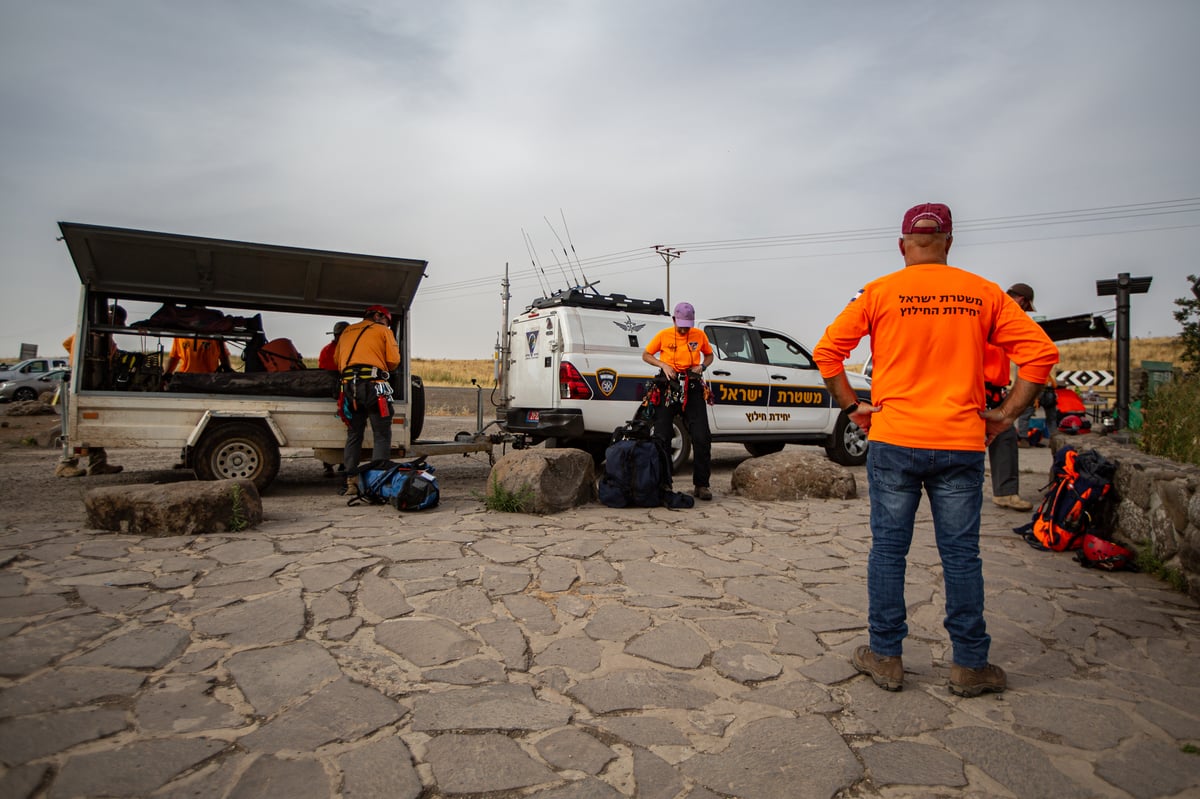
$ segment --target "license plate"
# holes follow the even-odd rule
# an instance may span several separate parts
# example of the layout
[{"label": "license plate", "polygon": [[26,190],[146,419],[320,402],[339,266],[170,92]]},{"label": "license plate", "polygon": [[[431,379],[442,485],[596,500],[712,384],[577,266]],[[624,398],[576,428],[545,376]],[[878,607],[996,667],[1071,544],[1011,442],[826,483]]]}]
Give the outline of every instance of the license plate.
[{"label": "license plate", "polygon": [[527,414],[527,422],[534,423],[539,422],[540,418],[540,411],[528,411]]}]

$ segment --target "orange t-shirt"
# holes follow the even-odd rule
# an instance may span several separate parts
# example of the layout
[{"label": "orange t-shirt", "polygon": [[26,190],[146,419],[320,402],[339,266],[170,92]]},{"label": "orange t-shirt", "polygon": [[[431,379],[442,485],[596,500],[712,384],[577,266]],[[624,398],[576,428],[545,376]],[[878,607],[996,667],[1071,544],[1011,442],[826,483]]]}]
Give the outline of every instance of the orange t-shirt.
[{"label": "orange t-shirt", "polygon": [[872,416],[869,440],[918,449],[984,451],[986,427],[978,412],[985,409],[983,357],[985,343],[994,344],[1019,365],[1019,378],[1042,384],[1058,359],[1057,349],[1045,333],[997,284],[960,269],[942,264],[912,265],[868,283],[827,328],[813,355],[825,379],[843,373],[845,361],[864,336],[870,336],[873,362],[872,404],[883,409]]},{"label": "orange t-shirt", "polygon": [[659,360],[671,366],[678,372],[684,372],[702,363],[703,355],[710,355],[713,351],[705,333],[697,327],[689,328],[686,335],[680,334],[676,327],[669,327],[658,332],[646,346],[645,352],[651,355],[659,354]]},{"label": "orange t-shirt", "polygon": [[986,344],[984,350],[983,365],[985,382],[994,386],[1007,387],[1011,381],[1011,362],[1002,349],[990,344]]},{"label": "orange t-shirt", "polygon": [[176,338],[173,342],[170,357],[179,359],[176,371],[182,373],[193,373],[197,374],[217,372],[222,361],[221,354],[226,352],[224,343],[218,340],[204,339]]},{"label": "orange t-shirt", "polygon": [[351,365],[362,365],[375,367],[388,371],[393,371],[400,365],[401,355],[396,339],[389,327],[370,320],[365,319],[344,329],[337,341],[335,356],[337,367],[340,371]]}]

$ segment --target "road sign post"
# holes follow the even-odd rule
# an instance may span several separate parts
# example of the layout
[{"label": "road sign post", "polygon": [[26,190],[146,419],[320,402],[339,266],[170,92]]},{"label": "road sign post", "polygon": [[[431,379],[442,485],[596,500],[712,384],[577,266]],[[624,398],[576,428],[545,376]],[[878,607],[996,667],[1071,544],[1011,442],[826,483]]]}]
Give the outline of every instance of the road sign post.
[{"label": "road sign post", "polygon": [[1127,429],[1130,399],[1129,385],[1130,381],[1130,336],[1129,332],[1130,294],[1147,293],[1153,277],[1141,277],[1131,278],[1129,273],[1119,273],[1115,280],[1109,279],[1096,281],[1098,296],[1116,296],[1117,395],[1115,419],[1118,430]]}]

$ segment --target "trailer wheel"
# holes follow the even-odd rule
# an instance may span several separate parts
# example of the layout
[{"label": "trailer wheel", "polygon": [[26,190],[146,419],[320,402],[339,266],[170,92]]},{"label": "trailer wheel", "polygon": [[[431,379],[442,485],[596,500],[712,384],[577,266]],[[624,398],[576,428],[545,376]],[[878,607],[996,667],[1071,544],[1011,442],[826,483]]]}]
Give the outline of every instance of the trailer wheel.
[{"label": "trailer wheel", "polygon": [[418,440],[423,428],[425,413],[425,399],[423,382],[422,378],[416,375],[411,375],[411,388],[409,417],[410,443]]},{"label": "trailer wheel", "polygon": [[266,430],[256,424],[245,422],[231,422],[208,429],[195,451],[193,461],[197,476],[203,480],[236,479],[242,478],[251,480],[260,492],[264,491],[277,476],[280,465],[280,453],[276,443]]}]

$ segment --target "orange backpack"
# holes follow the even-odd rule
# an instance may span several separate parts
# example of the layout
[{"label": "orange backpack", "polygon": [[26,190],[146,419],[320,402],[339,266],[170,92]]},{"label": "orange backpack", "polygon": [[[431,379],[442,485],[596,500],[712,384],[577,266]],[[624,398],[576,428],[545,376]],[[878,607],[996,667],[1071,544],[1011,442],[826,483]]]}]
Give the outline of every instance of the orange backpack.
[{"label": "orange backpack", "polygon": [[302,357],[290,339],[286,338],[277,338],[262,345],[258,352],[258,355],[266,372],[283,372],[307,368]]},{"label": "orange backpack", "polygon": [[1031,523],[1015,530],[1036,548],[1059,551],[1079,549],[1088,533],[1099,534],[1104,512],[1111,492],[1116,465],[1094,450],[1086,450],[1081,453],[1068,445],[1057,451],[1052,471],[1053,480],[1039,506],[1035,509]]}]

